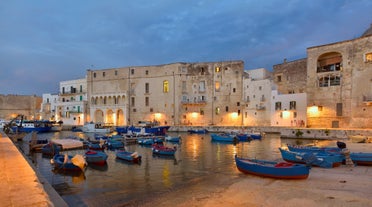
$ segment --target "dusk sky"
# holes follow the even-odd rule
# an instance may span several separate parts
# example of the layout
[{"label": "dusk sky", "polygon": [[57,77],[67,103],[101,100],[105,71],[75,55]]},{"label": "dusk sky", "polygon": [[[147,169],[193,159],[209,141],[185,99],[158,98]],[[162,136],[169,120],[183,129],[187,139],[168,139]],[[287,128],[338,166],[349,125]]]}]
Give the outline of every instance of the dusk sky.
[{"label": "dusk sky", "polygon": [[159,65],[180,62],[209,62],[235,60],[243,60],[245,69],[265,68],[271,71],[273,65],[282,63],[284,58],[290,61],[306,57],[306,48],[357,38],[372,24],[372,0],[364,0],[244,0],[137,0],[133,1],[121,0],[63,0],[12,0],[0,2],[0,94],[35,95],[40,96],[44,93],[58,94],[59,82],[69,80],[84,78],[88,69],[101,69],[136,66]]}]

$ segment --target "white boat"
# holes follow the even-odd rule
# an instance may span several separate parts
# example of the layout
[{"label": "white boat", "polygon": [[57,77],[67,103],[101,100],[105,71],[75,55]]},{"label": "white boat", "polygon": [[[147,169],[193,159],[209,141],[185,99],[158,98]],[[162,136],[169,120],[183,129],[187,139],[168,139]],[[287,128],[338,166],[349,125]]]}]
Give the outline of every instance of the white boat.
[{"label": "white boat", "polygon": [[90,122],[83,125],[82,129],[83,132],[94,133],[109,133],[113,132],[113,127],[109,126],[100,123],[96,123]]}]

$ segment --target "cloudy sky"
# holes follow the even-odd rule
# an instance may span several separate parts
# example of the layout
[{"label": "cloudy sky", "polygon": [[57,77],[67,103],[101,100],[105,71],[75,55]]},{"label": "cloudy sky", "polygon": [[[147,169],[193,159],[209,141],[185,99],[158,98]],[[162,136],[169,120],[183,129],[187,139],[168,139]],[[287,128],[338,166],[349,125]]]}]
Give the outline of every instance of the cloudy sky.
[{"label": "cloudy sky", "polygon": [[8,1],[2,0],[0,6],[0,94],[39,95],[46,93],[57,93],[60,81],[84,78],[87,70],[134,66],[158,65],[179,62],[207,62],[231,60],[244,60],[245,69],[265,68],[271,71],[273,65],[281,63],[285,57],[289,61],[306,57],[306,48],[355,38],[359,37],[372,23],[372,1],[367,0],[204,0],[79,0],[14,0]]}]

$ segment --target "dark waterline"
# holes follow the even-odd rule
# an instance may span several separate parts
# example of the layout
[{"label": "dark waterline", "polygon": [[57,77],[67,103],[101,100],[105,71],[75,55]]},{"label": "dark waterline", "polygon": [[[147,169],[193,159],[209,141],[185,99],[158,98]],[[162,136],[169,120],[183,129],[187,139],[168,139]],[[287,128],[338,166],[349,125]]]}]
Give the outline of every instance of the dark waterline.
[{"label": "dark waterline", "polygon": [[[41,173],[70,206],[115,206],[145,203],[153,197],[159,196],[165,193],[193,185],[208,185],[215,182],[214,177],[220,175],[227,179],[242,175],[236,168],[233,155],[237,154],[246,157],[254,157],[259,159],[282,160],[278,149],[282,144],[305,143],[313,142],[313,140],[282,139],[278,134],[268,134],[261,140],[256,140],[249,142],[242,142],[235,145],[233,144],[211,142],[210,135],[200,135],[181,133],[182,144],[176,144],[164,143],[168,146],[177,146],[177,151],[175,157],[161,157],[153,156],[150,147],[144,147],[137,145],[126,145],[126,151],[137,151],[142,157],[142,164],[132,164],[116,159],[115,152],[106,150],[108,155],[107,166],[89,166],[84,173],[64,174],[60,172],[53,172],[49,157],[44,157],[39,153],[29,153],[28,144],[30,137],[26,136],[19,146],[31,159]],[[62,131],[53,133],[38,134],[39,139],[63,138],[69,136],[74,136],[82,138],[93,137],[93,135],[79,132]],[[85,153],[85,149],[61,152],[72,155]]]}]

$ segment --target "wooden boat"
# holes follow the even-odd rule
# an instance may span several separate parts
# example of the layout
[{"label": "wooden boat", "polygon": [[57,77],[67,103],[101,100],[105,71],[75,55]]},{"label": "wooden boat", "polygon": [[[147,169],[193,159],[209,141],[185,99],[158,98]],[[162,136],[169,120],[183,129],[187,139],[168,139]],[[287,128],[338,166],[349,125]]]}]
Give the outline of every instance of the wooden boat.
[{"label": "wooden boat", "polygon": [[248,135],[250,134],[242,133],[237,133],[236,136],[237,137],[239,141],[250,141],[253,139]]},{"label": "wooden boat", "polygon": [[206,129],[191,129],[187,131],[189,132],[187,133],[194,134],[207,134],[209,131]]},{"label": "wooden boat", "polygon": [[107,147],[110,151],[111,150],[117,149],[124,148],[124,143],[122,141],[118,141],[109,139],[107,141]]},{"label": "wooden boat", "polygon": [[86,162],[89,164],[103,165],[106,164],[106,159],[107,161],[108,156],[107,154],[101,151],[87,150],[84,155],[85,157]]},{"label": "wooden boat", "polygon": [[56,154],[51,160],[51,164],[54,165],[54,166],[56,170],[73,171],[84,171],[87,165],[86,161],[83,156],[78,154],[74,156],[69,155],[65,154],[65,155],[60,154]]},{"label": "wooden boat", "polygon": [[99,142],[94,143],[90,142],[89,144],[88,142],[88,149],[98,151],[104,151],[105,147],[105,144],[103,143],[97,143]]},{"label": "wooden boat", "polygon": [[254,132],[250,133],[249,132],[249,136],[254,140],[258,140],[262,139],[262,134],[257,132],[256,133]]},{"label": "wooden boat", "polygon": [[[306,146],[288,145],[288,149],[291,151],[298,152],[304,152],[323,153],[336,154],[341,155],[343,160],[343,164],[345,161],[345,157],[341,148],[337,147],[320,147],[310,146],[312,147]],[[364,152],[350,152],[350,157],[353,162],[358,165],[372,165],[372,153]]]},{"label": "wooden boat", "polygon": [[60,150],[61,152],[61,147],[58,145],[51,143],[47,143],[49,144],[45,144],[41,149],[41,151],[42,155],[51,156],[55,156],[53,155],[59,154]]},{"label": "wooden boat", "polygon": [[174,137],[167,135],[169,136],[165,136],[165,141],[179,143],[181,139],[181,136],[178,136]]},{"label": "wooden boat", "polygon": [[140,138],[138,139],[137,140],[138,144],[143,145],[152,146],[150,145],[157,144],[162,144],[163,142],[163,140],[159,138]]},{"label": "wooden boat", "polygon": [[339,154],[334,154],[307,152],[295,152],[291,151],[281,148],[278,149],[280,150],[283,160],[284,160],[288,162],[299,163],[311,165],[319,167],[328,168],[336,167],[341,165],[344,157]]},{"label": "wooden boat", "polygon": [[141,161],[142,156],[140,154],[139,156],[137,152],[128,152],[123,150],[120,150],[116,151],[116,158],[119,159],[124,160],[128,162],[135,163],[140,163]]},{"label": "wooden boat", "polygon": [[174,156],[177,148],[175,147],[173,147],[173,148],[162,145],[156,144],[156,143],[152,145],[152,150],[153,154],[163,155]]},{"label": "wooden boat", "polygon": [[239,139],[234,135],[226,133],[217,134],[213,133],[212,135],[211,133],[211,139],[212,141],[223,142],[229,142],[234,143],[239,142]]},{"label": "wooden boat", "polygon": [[235,160],[238,170],[242,172],[247,174],[251,174],[259,176],[266,177],[282,179],[305,179],[309,177],[310,167],[302,164],[296,164],[285,162],[278,162],[263,160],[254,159],[240,158],[235,155]]}]

